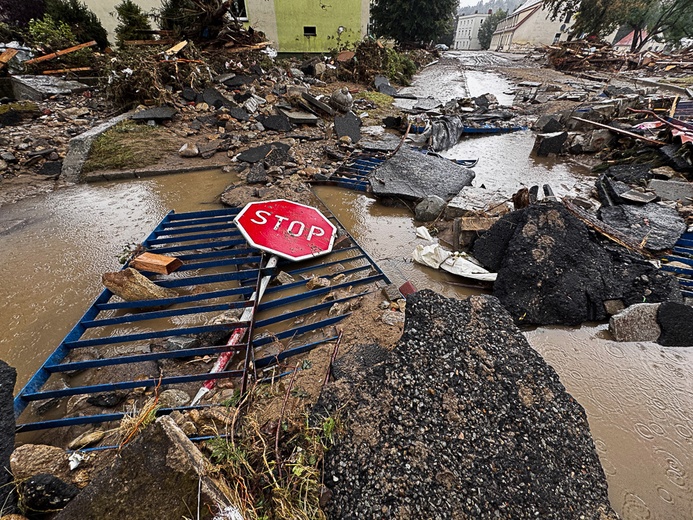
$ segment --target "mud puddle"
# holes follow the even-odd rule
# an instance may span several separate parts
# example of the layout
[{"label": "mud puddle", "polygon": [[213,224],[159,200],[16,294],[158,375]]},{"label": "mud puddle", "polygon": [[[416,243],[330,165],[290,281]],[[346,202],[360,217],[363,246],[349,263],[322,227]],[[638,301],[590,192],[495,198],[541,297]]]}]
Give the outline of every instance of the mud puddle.
[{"label": "mud puddle", "polygon": [[126,245],[142,241],[172,207],[180,212],[221,207],[214,199],[236,177],[216,171],[187,173],[126,182],[76,186],[4,206],[0,215],[0,276],[5,304],[0,307],[0,321],[4,329],[0,339],[0,358],[17,368],[19,389],[55,348],[101,290],[101,273],[121,269],[118,259]]}]

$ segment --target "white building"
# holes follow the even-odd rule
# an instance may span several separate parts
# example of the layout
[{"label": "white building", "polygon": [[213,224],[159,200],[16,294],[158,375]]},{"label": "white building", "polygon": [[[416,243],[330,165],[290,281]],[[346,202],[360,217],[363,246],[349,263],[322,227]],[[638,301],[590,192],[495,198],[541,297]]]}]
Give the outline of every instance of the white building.
[{"label": "white building", "polygon": [[543,6],[542,0],[527,0],[524,4],[499,23],[492,38],[490,49],[500,51],[523,51],[539,45],[551,45],[560,41],[565,41],[574,22],[574,16],[570,12],[554,20],[551,19],[551,11]]},{"label": "white building", "polygon": [[482,50],[478,38],[479,30],[483,22],[490,14],[483,14],[475,13],[468,15],[462,15],[457,18],[457,25],[453,44],[453,48],[457,50]]}]

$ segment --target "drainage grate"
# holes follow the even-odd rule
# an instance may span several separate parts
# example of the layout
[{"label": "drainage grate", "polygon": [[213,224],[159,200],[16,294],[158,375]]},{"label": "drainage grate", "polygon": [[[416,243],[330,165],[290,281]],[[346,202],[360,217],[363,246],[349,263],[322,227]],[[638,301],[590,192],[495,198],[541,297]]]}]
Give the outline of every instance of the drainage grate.
[{"label": "drainage grate", "polygon": [[[44,420],[34,407],[64,409],[66,398],[160,386],[171,388],[192,383],[195,389],[207,379],[244,377],[243,370],[233,369],[210,375],[208,364],[188,362],[205,356],[212,357],[228,349],[227,345],[195,340],[212,336],[223,337],[239,326],[252,331],[252,351],[258,357],[252,365],[258,379],[281,376],[285,372],[281,365],[286,359],[338,339],[333,326],[349,314],[329,315],[331,307],[375,290],[390,281],[363,249],[348,234],[333,216],[329,216],[339,231],[333,252],[326,256],[297,263],[281,261],[274,271],[291,275],[283,285],[269,286],[258,308],[255,322],[210,323],[210,319],[225,311],[246,308],[259,278],[270,271],[260,268],[266,259],[260,251],[249,247],[233,222],[238,208],[188,213],[169,213],[142,244],[146,251],[174,256],[183,261],[183,266],[169,275],[146,274],[159,286],[177,290],[180,296],[155,300],[124,302],[105,289],[80,320],[14,399],[15,417],[30,416],[17,426],[17,433],[76,425],[101,423],[120,420],[125,412],[84,415],[61,414],[59,418]],[[327,288],[308,283],[312,277],[327,278],[332,282]],[[193,408],[181,406],[164,409],[162,413]],[[173,342],[177,348],[161,348],[162,342]],[[246,352],[245,345],[239,345],[238,352]],[[186,363],[171,363],[172,359]]]}]

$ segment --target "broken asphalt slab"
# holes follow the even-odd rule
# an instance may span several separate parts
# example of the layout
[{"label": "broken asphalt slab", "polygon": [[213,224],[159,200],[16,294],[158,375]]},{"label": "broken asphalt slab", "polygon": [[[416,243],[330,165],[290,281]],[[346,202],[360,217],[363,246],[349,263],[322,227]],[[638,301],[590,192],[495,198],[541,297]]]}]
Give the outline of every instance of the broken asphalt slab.
[{"label": "broken asphalt slab", "polygon": [[384,197],[399,197],[404,199],[419,200],[430,195],[436,195],[446,201],[450,201],[454,197],[466,186],[470,186],[475,175],[473,171],[458,165],[452,161],[415,151],[408,146],[404,146],[389,159],[380,165],[370,174],[369,178],[374,195]]},{"label": "broken asphalt slab", "polygon": [[131,119],[135,121],[155,121],[159,123],[163,121],[172,119],[177,114],[177,110],[172,107],[161,106],[143,110],[137,112],[132,115]]},{"label": "broken asphalt slab", "polygon": [[13,75],[11,79],[15,99],[28,99],[36,101],[40,101],[46,98],[57,95],[68,95],[82,92],[89,90],[89,86],[78,81],[66,80],[54,77],[46,76],[20,75]]},{"label": "broken asphalt slab", "polygon": [[562,204],[555,202],[542,202],[504,216],[473,244],[474,257],[489,270],[499,273],[492,291],[520,324],[548,325],[553,324],[575,325],[588,321],[598,321],[609,317],[604,303],[610,300],[621,300],[625,306],[644,302],[683,301],[677,279],[659,270],[644,258],[610,242],[603,242],[595,237],[584,223],[571,214]]},{"label": "broken asphalt slab", "polygon": [[[553,368],[532,348],[497,299],[487,296],[472,296],[466,300],[448,299],[427,289],[407,297],[405,331],[393,351],[362,356],[364,368],[348,372],[325,388],[315,408],[322,418],[340,410],[346,429],[325,456],[325,483],[333,493],[326,510],[330,518],[397,518],[446,519],[459,518],[492,519],[500,510],[502,518],[599,518],[606,520],[619,518],[609,505],[607,483],[590,431],[584,409],[567,393]],[[366,354],[372,352],[372,346],[362,346]]]},{"label": "broken asphalt slab", "polygon": [[290,148],[290,145],[279,142],[273,142],[249,149],[242,152],[237,156],[238,160],[243,162],[254,163],[264,160],[273,149],[277,149],[287,153]]},{"label": "broken asphalt slab", "polygon": [[686,225],[683,219],[675,209],[655,203],[648,203],[643,206],[629,205],[625,204],[611,207],[603,206],[599,211],[599,216],[602,221],[632,238],[635,243],[643,243],[643,247],[652,251],[659,251],[672,248],[686,230]]},{"label": "broken asphalt slab", "polygon": [[264,116],[257,116],[256,120],[262,124],[264,128],[268,130],[272,130],[280,132],[284,132],[292,130],[292,125],[288,117],[284,114],[276,114],[278,115]]},{"label": "broken asphalt slab", "polygon": [[361,120],[353,112],[349,111],[344,115],[336,116],[334,122],[335,132],[339,138],[346,136],[350,138],[352,143],[357,143],[361,137]]}]

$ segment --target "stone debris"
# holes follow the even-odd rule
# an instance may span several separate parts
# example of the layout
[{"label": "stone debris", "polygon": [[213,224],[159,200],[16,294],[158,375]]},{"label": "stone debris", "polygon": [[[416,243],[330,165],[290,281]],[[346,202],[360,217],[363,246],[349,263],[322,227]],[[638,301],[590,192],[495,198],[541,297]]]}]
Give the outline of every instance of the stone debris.
[{"label": "stone debris", "polygon": [[660,304],[641,303],[633,305],[612,316],[609,321],[609,331],[612,335],[614,340],[623,342],[646,341],[651,341],[656,342],[659,338],[661,334],[661,329],[657,321],[658,311]]}]

